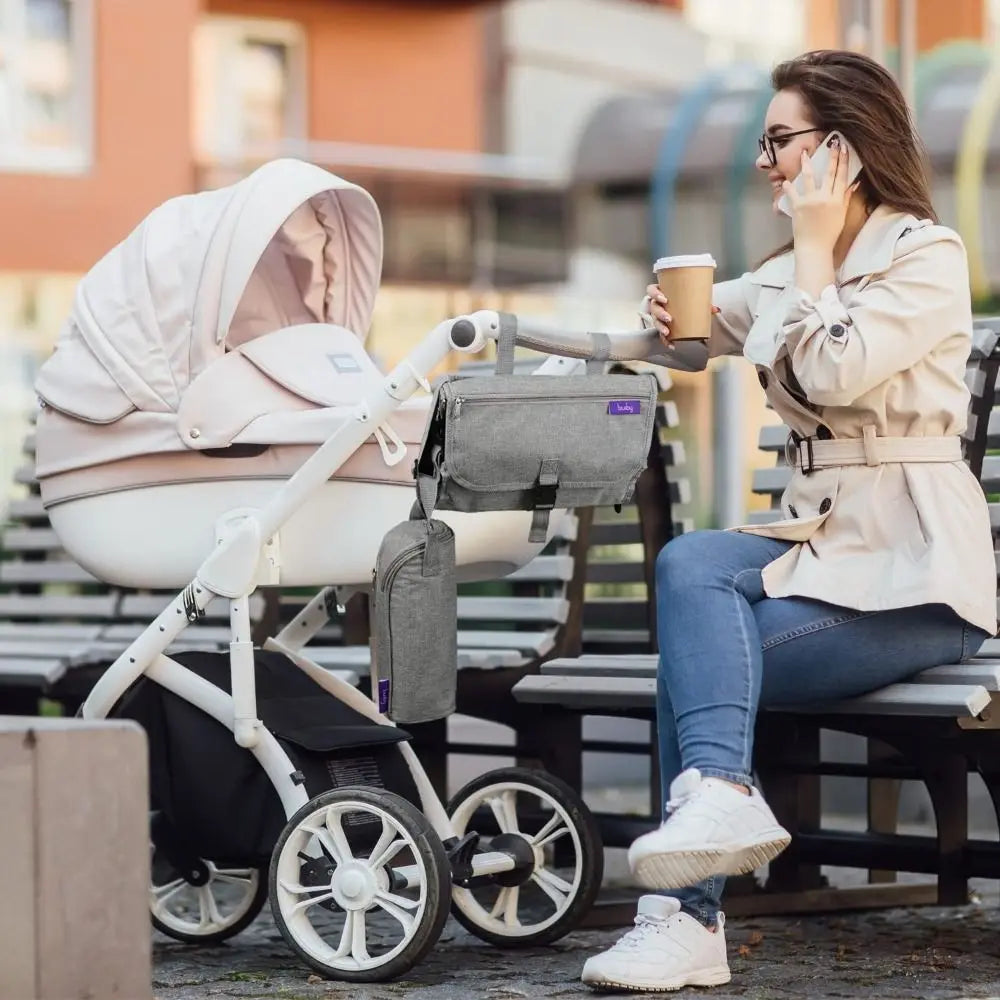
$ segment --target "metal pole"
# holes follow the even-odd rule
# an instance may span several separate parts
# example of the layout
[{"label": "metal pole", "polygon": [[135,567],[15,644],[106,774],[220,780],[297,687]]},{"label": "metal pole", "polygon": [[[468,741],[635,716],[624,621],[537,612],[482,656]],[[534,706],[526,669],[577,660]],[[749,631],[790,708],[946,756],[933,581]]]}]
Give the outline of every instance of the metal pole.
[{"label": "metal pole", "polygon": [[714,444],[713,455],[713,519],[716,527],[725,529],[745,522],[743,477],[744,471],[743,438],[743,398],[741,374],[736,364],[726,359],[719,363],[712,375],[713,433]]},{"label": "metal pole", "polygon": [[878,62],[884,65],[885,61],[885,0],[869,0],[868,16],[869,38],[869,55]]},{"label": "metal pole", "polygon": [[915,114],[915,69],[917,54],[917,0],[898,0],[899,71],[898,78],[900,86],[911,112]]}]

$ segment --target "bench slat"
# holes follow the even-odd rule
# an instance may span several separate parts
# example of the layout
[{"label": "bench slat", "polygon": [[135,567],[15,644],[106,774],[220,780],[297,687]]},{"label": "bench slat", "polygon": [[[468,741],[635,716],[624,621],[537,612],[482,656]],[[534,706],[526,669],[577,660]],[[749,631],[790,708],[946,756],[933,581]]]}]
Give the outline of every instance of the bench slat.
[{"label": "bench slat", "polygon": [[[306,646],[302,651],[303,655],[326,668],[338,668],[349,669],[366,676],[370,670],[370,648],[365,646],[319,647]],[[494,650],[486,649],[480,650],[458,649],[458,669],[493,669],[522,666],[526,661],[517,651],[508,649]]]},{"label": "bench slat", "polygon": [[986,639],[973,660],[976,660],[981,658],[1000,659],[1000,639],[994,638]]},{"label": "bench slat", "polygon": [[[115,620],[135,618],[148,624],[166,608],[177,594],[141,594],[125,592],[122,597],[121,608]],[[229,621],[229,604],[227,600],[220,598],[215,600],[208,606],[203,620],[207,622],[215,620]],[[258,593],[250,597],[250,616],[252,620],[258,620],[263,612],[264,598]]]},{"label": "bench slat", "polygon": [[[622,677],[656,677],[659,656],[655,654],[617,655],[600,655],[590,654],[575,658],[556,658],[548,661],[541,666],[541,672],[547,675],[570,676],[604,676],[610,684]],[[912,683],[945,685],[949,684],[968,685],[980,685],[991,691],[1000,691],[1000,660],[936,666],[920,672],[912,678]]]},{"label": "bench slat", "polygon": [[512,689],[516,701],[543,704],[556,704],[569,708],[602,710],[637,708],[651,708],[655,705],[656,678],[619,677],[612,680],[602,677],[563,676],[544,674],[524,676]]},{"label": "bench slat", "polygon": [[537,632],[474,630],[459,630],[457,634],[458,648],[469,649],[497,650],[510,649],[537,656],[542,656],[553,648],[555,641],[555,631]]},{"label": "bench slat", "polygon": [[22,521],[47,520],[47,514],[39,496],[28,496],[30,497],[11,500],[7,508],[7,518],[12,521]]},{"label": "bench slat", "polygon": [[[907,716],[966,717],[979,715],[990,703],[990,694],[982,685],[944,684],[894,684],[861,697],[820,704],[782,707],[781,711],[799,714],[877,714]],[[598,715],[601,710],[642,709],[652,710],[655,705],[656,677],[605,677],[540,674],[523,678],[513,689],[514,699],[526,702],[561,705],[568,708],[591,709]]]},{"label": "bench slat", "polygon": [[861,697],[817,705],[796,706],[782,711],[815,714],[871,714],[955,717],[978,716],[990,703],[990,694],[982,685],[900,683],[888,686]]},{"label": "bench slat", "polygon": [[659,657],[655,654],[611,655],[604,656],[592,654],[574,658],[554,658],[541,665],[541,674],[557,676],[601,676],[616,680],[622,677],[655,677]]},{"label": "bench slat", "polygon": [[18,527],[13,527],[3,532],[1,547],[7,552],[33,551],[31,552],[44,551],[61,552],[61,547],[55,532],[52,528],[39,527],[32,528]]},{"label": "bench slat", "polygon": [[566,582],[573,578],[574,562],[572,556],[562,555],[537,556],[518,570],[504,577],[504,580],[520,582]]},{"label": "bench slat", "polygon": [[43,560],[35,561],[9,560],[0,562],[0,582],[19,585],[28,584],[36,585],[48,583],[71,584],[93,584],[99,581],[76,563],[68,560]]},{"label": "bench slat", "polygon": [[114,616],[118,596],[114,592],[104,594],[84,595],[62,595],[50,594],[28,595],[0,595],[0,618],[9,619],[25,618],[34,620],[43,619],[107,619]]},{"label": "bench slat", "polygon": [[0,622],[0,639],[33,639],[74,640],[78,641],[95,640],[102,634],[103,625],[86,625],[43,623],[14,623]]},{"label": "bench slat", "polygon": [[54,658],[45,659],[39,658],[7,658],[0,660],[0,687],[43,687],[60,679],[66,672],[65,662]]},{"label": "bench slat", "polygon": [[459,607],[458,615],[460,620],[472,619],[477,621],[494,622],[534,622],[562,623],[566,621],[569,613],[569,601],[562,598],[517,597],[460,597],[458,601]]}]

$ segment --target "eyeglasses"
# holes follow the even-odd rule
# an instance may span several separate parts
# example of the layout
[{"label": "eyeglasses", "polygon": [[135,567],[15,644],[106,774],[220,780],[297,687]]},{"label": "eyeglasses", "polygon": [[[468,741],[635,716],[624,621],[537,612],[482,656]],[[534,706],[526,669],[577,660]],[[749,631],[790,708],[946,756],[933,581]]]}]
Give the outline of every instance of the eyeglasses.
[{"label": "eyeglasses", "polygon": [[775,141],[780,144],[777,148],[782,148],[788,140],[796,136],[825,130],[815,127],[786,132],[773,136],[764,133],[758,140],[759,151],[766,156],[769,163],[772,167],[777,166],[777,151]]}]

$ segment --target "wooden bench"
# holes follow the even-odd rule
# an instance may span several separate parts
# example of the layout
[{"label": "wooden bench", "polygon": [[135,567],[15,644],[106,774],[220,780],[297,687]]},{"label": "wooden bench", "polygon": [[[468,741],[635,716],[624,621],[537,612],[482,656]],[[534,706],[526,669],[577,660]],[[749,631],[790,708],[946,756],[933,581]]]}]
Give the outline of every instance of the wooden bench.
[{"label": "wooden bench", "polygon": [[[562,531],[538,558],[502,581],[460,587],[458,717],[414,729],[435,782],[443,788],[447,755],[509,755],[544,759],[558,769],[557,758],[579,756],[579,747],[534,738],[541,731],[536,712],[511,698],[513,683],[551,657],[581,652],[585,582],[597,585],[639,583],[643,593],[637,598],[594,596],[585,607],[594,624],[588,640],[625,642],[619,649],[647,649],[650,634],[645,589],[653,564],[638,568],[614,553],[633,542],[655,550],[683,524],[673,525],[671,502],[688,498],[687,482],[678,477],[667,486],[667,469],[683,459],[682,448],[661,441],[662,433],[677,425],[676,407],[669,401],[657,408],[657,435],[651,446],[649,466],[636,491],[646,497],[641,525],[635,504],[618,514],[603,511],[591,530],[592,511],[564,519]],[[16,475],[24,494],[11,503],[0,541],[0,640],[0,692],[6,711],[35,714],[40,695],[61,702],[68,713],[74,711],[98,676],[142,629],[171,595],[133,593],[99,583],[62,551],[41,503],[33,473],[33,443],[30,435],[25,446],[25,463]],[[320,664],[366,682],[369,662],[367,606],[360,594],[316,635],[305,651]],[[299,612],[311,594],[266,592],[255,599],[258,638],[275,633]],[[229,637],[224,601],[209,610],[218,616],[183,634],[183,648],[224,649]],[[608,629],[609,618],[627,607],[632,628]],[[480,720],[506,727],[498,740],[495,732],[484,733]],[[670,388],[664,372],[662,386]]]},{"label": "wooden bench", "polygon": [[[24,442],[24,463],[14,475],[21,494],[10,501],[0,532],[0,709],[10,714],[37,714],[40,696],[61,702],[69,714],[75,711],[101,670],[114,660],[168,602],[174,594],[134,591],[102,584],[62,550],[42,505],[34,475],[34,437],[30,433]],[[188,628],[172,649],[221,649],[229,646],[228,608],[223,601],[210,606],[203,621]],[[255,597],[251,613],[259,619],[263,603]]]},{"label": "wooden bench", "polygon": [[[768,887],[776,893],[792,892],[763,906],[782,909],[867,905],[885,897],[882,886],[867,887],[859,893],[830,892],[819,875],[820,864],[868,868],[873,882],[887,882],[895,871],[934,872],[938,877],[933,897],[944,904],[964,901],[970,875],[997,875],[1000,845],[968,840],[966,774],[971,768],[983,776],[995,804],[1000,807],[1000,709],[1000,647],[991,639],[971,663],[935,666],[910,680],[860,697],[820,705],[762,712],[758,720],[755,764],[759,778],[778,816],[794,835],[793,844],[770,868]],[[656,655],[628,656],[589,655],[549,660],[539,676],[526,678],[515,687],[514,697],[567,714],[654,718]],[[1000,320],[983,320],[976,323],[976,343],[967,376],[973,395],[965,455],[989,495],[1000,492],[1000,459],[986,454],[987,448],[1000,448],[1000,416],[994,411]],[[869,829],[864,832],[822,830],[819,780],[824,776],[858,777],[868,781]],[[895,832],[900,780],[921,780],[929,792],[937,823],[937,837],[904,837]],[[756,473],[754,487],[776,500],[792,472],[784,464],[784,430],[766,427],[761,437],[767,451],[778,456],[779,466]],[[824,760],[820,752],[821,730],[853,733],[868,739],[868,761],[859,764]],[[621,820],[612,831],[605,826],[606,842],[623,847],[657,820],[649,817]],[[916,886],[891,894],[895,902],[930,899],[928,886]],[[991,520],[1000,525],[1000,505],[991,503]],[[770,511],[757,515],[758,521],[779,515]]]}]

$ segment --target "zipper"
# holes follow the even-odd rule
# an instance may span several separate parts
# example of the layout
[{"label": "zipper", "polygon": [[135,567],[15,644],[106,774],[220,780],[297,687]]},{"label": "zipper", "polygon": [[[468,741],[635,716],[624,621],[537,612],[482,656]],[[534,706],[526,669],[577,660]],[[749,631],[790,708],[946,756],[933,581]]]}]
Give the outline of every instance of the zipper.
[{"label": "zipper", "polygon": [[515,402],[523,404],[537,404],[580,400],[584,401],[599,400],[610,402],[619,401],[627,397],[612,397],[603,392],[585,393],[575,392],[570,394],[560,395],[551,395],[543,398],[539,397],[527,397],[516,394],[493,394],[481,397],[467,397],[455,394],[452,398],[452,416],[457,419],[464,405]]},{"label": "zipper", "polygon": [[[413,554],[419,552],[427,544],[422,541],[410,545],[395,556],[388,566],[381,586],[376,586],[377,576],[377,571],[373,569],[373,610],[378,604],[377,593],[381,592],[386,598],[385,616],[387,628],[387,658],[388,662],[384,667],[390,671],[386,678],[390,680],[389,695],[389,703],[387,710],[391,707],[392,693],[391,667],[393,654],[392,649],[391,598],[389,594],[389,587],[404,564]],[[378,706],[378,691],[375,695],[376,709]],[[379,679],[383,679],[381,673]]]},{"label": "zipper", "polygon": [[426,543],[422,541],[410,545],[395,556],[387,568],[382,582],[378,588],[382,593],[387,592],[389,587],[407,559],[424,547]]}]

